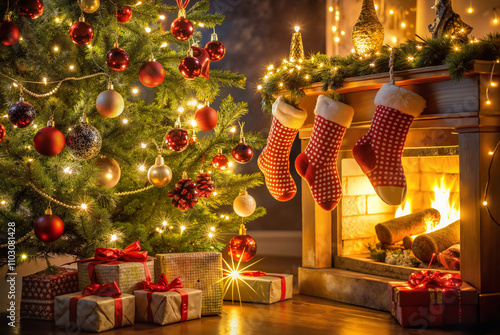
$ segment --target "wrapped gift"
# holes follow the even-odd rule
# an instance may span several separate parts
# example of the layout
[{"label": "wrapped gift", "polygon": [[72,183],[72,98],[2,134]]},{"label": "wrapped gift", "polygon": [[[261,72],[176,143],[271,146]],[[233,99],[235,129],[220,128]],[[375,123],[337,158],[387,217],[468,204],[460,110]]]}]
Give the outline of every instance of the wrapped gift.
[{"label": "wrapped gift", "polygon": [[97,283],[101,284],[116,281],[122,293],[133,293],[133,291],[142,287],[142,280],[151,281],[154,276],[154,259],[148,256],[148,251],[141,251],[139,240],[122,250],[107,248],[96,248],[94,258],[78,261],[78,268],[79,288],[82,290],[91,283]]},{"label": "wrapped gift", "polygon": [[477,314],[478,294],[476,290],[466,283],[462,283],[461,279],[459,274],[444,274],[437,271],[434,272],[427,270],[411,274],[409,282],[389,282],[390,309],[392,314],[403,327],[443,326],[448,325],[475,324],[477,321]]},{"label": "wrapped gift", "polygon": [[22,278],[22,290],[21,309],[20,314],[22,318],[29,318],[49,320],[54,320],[54,300],[55,296],[74,292],[78,290],[78,275],[76,269],[61,267],[52,267],[42,271]]},{"label": "wrapped gift", "polygon": [[236,279],[230,279],[226,281],[226,284],[224,300],[247,302],[270,304],[292,298],[293,294],[293,275],[289,274],[281,274],[267,273],[259,271],[254,271],[250,272],[241,272]]},{"label": "wrapped gift", "polygon": [[192,253],[183,253],[157,254],[155,262],[155,272],[159,279],[160,274],[165,274],[167,279],[171,281],[178,277],[180,277],[184,286],[202,291],[202,315],[216,315],[222,313],[223,284],[222,281],[222,257],[221,253],[215,252],[196,252]]},{"label": "wrapped gift", "polygon": [[94,283],[86,287],[83,292],[68,294],[56,297],[55,302],[55,324],[59,327],[65,327],[67,331],[83,330],[93,332],[100,332],[115,328],[132,325],[134,324],[135,316],[135,296],[130,294],[121,293],[116,281],[103,285]]},{"label": "wrapped gift", "polygon": [[177,278],[169,284],[166,277],[163,273],[157,283],[143,282],[143,290],[137,290],[133,292],[136,298],[136,321],[154,323],[162,325],[201,318],[202,294],[202,290],[183,288],[180,278]]}]

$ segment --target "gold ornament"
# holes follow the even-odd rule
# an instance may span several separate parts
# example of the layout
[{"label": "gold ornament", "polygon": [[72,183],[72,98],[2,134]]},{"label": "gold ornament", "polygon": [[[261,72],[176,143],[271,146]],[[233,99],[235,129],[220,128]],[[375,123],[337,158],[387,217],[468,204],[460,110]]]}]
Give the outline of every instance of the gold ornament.
[{"label": "gold ornament", "polygon": [[295,61],[295,60],[304,59],[304,51],[302,39],[301,34],[299,31],[300,27],[296,26],[295,29],[295,33],[293,34],[290,49],[290,60]]},{"label": "gold ornament", "polygon": [[253,214],[256,208],[256,203],[255,199],[251,196],[250,196],[246,190],[241,190],[239,194],[236,198],[233,203],[233,208],[236,214],[242,217],[247,217]]},{"label": "gold ornament", "polygon": [[99,113],[103,116],[107,118],[113,118],[119,116],[123,112],[124,108],[124,101],[121,95],[117,92],[113,90],[113,84],[108,84],[108,90],[101,92],[98,96],[96,100],[96,108]]},{"label": "gold ornament", "polygon": [[148,179],[151,184],[156,187],[163,187],[167,185],[171,181],[172,177],[172,172],[169,167],[165,165],[163,157],[160,155],[156,157],[155,165],[151,166],[148,172]]},{"label": "gold ornament", "polygon": [[96,160],[96,164],[100,169],[100,175],[98,181],[98,186],[105,188],[111,188],[115,186],[119,182],[121,175],[121,170],[119,165],[115,159],[104,156]]},{"label": "gold ornament", "polygon": [[356,23],[353,28],[352,37],[354,47],[357,53],[363,55],[368,54],[372,51],[377,51],[382,47],[384,39],[384,29],[377,16],[373,0],[363,0],[361,12],[357,22]]},{"label": "gold ornament", "polygon": [[93,13],[97,11],[99,9],[100,5],[100,0],[79,0],[79,4],[83,12],[88,13]]}]

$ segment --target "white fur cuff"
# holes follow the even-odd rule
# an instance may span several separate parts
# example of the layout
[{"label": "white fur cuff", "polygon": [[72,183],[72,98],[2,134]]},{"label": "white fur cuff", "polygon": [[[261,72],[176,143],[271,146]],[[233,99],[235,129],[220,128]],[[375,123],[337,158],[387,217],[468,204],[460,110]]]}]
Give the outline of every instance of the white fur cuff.
[{"label": "white fur cuff", "polygon": [[416,117],[420,115],[426,106],[426,101],[418,94],[393,84],[386,83],[379,90],[375,98],[375,105],[379,106],[380,105],[392,108],[409,115]]},{"label": "white fur cuff", "polygon": [[296,129],[300,129],[303,125],[307,117],[307,112],[302,110],[297,109],[288,104],[284,102],[282,95],[273,103],[272,112],[273,116],[277,118],[280,123],[289,128]]},{"label": "white fur cuff", "polygon": [[328,120],[336,123],[342,126],[347,128],[350,126],[354,113],[354,109],[350,106],[340,102],[334,100],[324,95],[320,95],[318,98],[314,113]]}]

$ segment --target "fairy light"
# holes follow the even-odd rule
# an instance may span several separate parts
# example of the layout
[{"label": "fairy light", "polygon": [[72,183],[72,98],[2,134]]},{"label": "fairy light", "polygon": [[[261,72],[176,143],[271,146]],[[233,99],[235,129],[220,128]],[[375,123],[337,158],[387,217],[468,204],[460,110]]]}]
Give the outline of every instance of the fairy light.
[{"label": "fairy light", "polygon": [[109,173],[105,176],[109,179],[112,179],[113,178],[113,174]]},{"label": "fairy light", "polygon": [[336,26],[332,26],[332,31],[335,32],[337,31],[337,27]]},{"label": "fairy light", "polygon": [[27,259],[27,255],[26,254],[22,254],[21,257],[24,261],[25,260]]},{"label": "fairy light", "polygon": [[333,12],[334,9],[331,5],[329,8],[329,12]]},{"label": "fairy light", "polygon": [[209,238],[213,238],[214,236],[214,234],[210,232],[208,235]]},{"label": "fairy light", "polygon": [[211,194],[214,196],[217,196],[218,193],[215,191]]},{"label": "fairy light", "polygon": [[38,126],[35,124],[33,126],[36,130]]},{"label": "fairy light", "polygon": [[490,86],[492,87],[496,87],[497,85],[497,83],[495,82],[490,82]]},{"label": "fairy light", "polygon": [[80,205],[81,209],[86,210],[87,208],[87,204],[83,203]]},{"label": "fairy light", "polygon": [[483,204],[485,206],[489,205],[488,204],[488,202],[487,201],[483,201],[482,205]]},{"label": "fairy light", "polygon": [[165,18],[165,15],[159,15],[159,19],[161,20],[165,20],[166,16]]},{"label": "fairy light", "polygon": [[488,153],[489,155],[493,155],[495,153],[493,151],[489,151]]},{"label": "fairy light", "polygon": [[295,26],[294,28],[295,32],[299,32],[300,31],[300,27],[299,26]]},{"label": "fairy light", "polygon": [[128,124],[129,120],[125,118],[125,119],[122,120],[123,124]]},{"label": "fairy light", "polygon": [[488,99],[486,102],[487,105],[490,105],[491,103],[490,99],[489,101]]},{"label": "fairy light", "polygon": [[59,47],[58,46],[54,46],[53,50],[56,52],[60,51],[59,50]]},{"label": "fairy light", "polygon": [[230,130],[232,133],[235,133],[237,129],[236,128],[234,125]]},{"label": "fairy light", "polygon": [[406,23],[402,22],[401,25],[402,28],[405,28],[406,27]]},{"label": "fairy light", "polygon": [[144,170],[145,172],[145,168],[146,169],[144,165],[140,165],[139,167],[139,171],[143,172]]},{"label": "fairy light", "polygon": [[168,225],[167,221],[163,221],[162,224],[163,226],[167,226]]},{"label": "fairy light", "polygon": [[309,80],[309,75],[306,75],[305,78],[307,80]]},{"label": "fairy light", "polygon": [[233,162],[229,162],[228,165],[228,167],[233,167],[234,163],[233,165]]},{"label": "fairy light", "polygon": [[164,48],[168,46],[167,42],[163,42],[160,46],[160,48]]},{"label": "fairy light", "polygon": [[322,63],[318,66],[320,67],[324,67],[324,64]]},{"label": "fairy light", "polygon": [[351,53],[355,53],[355,49],[353,47],[351,50]]},{"label": "fairy light", "polygon": [[198,27],[204,27],[204,24],[200,22],[198,25],[200,26]]},{"label": "fairy light", "polygon": [[222,214],[221,213],[220,217],[223,218],[226,216]]},{"label": "fairy light", "polygon": [[72,172],[71,168],[69,167],[67,167],[63,169],[64,173],[69,174],[73,173]]},{"label": "fairy light", "polygon": [[145,143],[141,143],[141,148],[145,149],[147,146]]},{"label": "fairy light", "polygon": [[179,107],[178,110],[179,113],[183,113],[184,112],[184,108],[183,107]]},{"label": "fairy light", "polygon": [[112,234],[110,237],[111,242],[113,242],[117,240],[118,238],[116,234]]},{"label": "fairy light", "polygon": [[198,105],[197,104],[197,101],[195,100],[190,101],[188,104],[194,106]]},{"label": "fairy light", "polygon": [[226,215],[225,218],[225,220],[229,220],[229,216]]},{"label": "fairy light", "polygon": [[374,5],[375,7],[376,12],[378,9],[378,5],[377,4]]},{"label": "fairy light", "polygon": [[30,158],[29,157],[28,162],[33,162],[33,160],[34,159]]},{"label": "fairy light", "polygon": [[267,69],[270,71],[274,69],[274,65],[272,64],[270,65],[269,65]]},{"label": "fairy light", "polygon": [[371,67],[375,67],[375,64],[374,63],[370,63],[369,66]]},{"label": "fairy light", "polygon": [[59,23],[60,22],[60,18],[58,17],[56,17],[55,20],[56,23]]},{"label": "fairy light", "polygon": [[149,27],[145,27],[145,31],[148,33],[152,32],[151,31],[151,28]]},{"label": "fairy light", "polygon": [[413,56],[409,56],[407,57],[408,61],[413,61],[414,57]]},{"label": "fairy light", "polygon": [[257,88],[257,90],[261,90],[262,89],[262,85],[258,85]]},{"label": "fairy light", "polygon": [[197,125],[197,123],[195,119],[192,119],[190,122],[190,124],[194,127],[198,126]]},{"label": "fairy light", "polygon": [[182,234],[186,229],[186,228],[183,224],[180,228]]},{"label": "fairy light", "polygon": [[69,68],[70,70],[74,70],[74,65],[70,65]]},{"label": "fairy light", "polygon": [[391,8],[391,10],[389,10],[389,14],[392,15],[394,14],[394,12]]},{"label": "fairy light", "polygon": [[335,42],[338,43],[340,42],[340,39],[337,35],[334,39]]},{"label": "fairy light", "polygon": [[6,203],[5,199],[4,201],[3,199],[0,203],[0,204],[5,205]]},{"label": "fairy light", "polygon": [[422,48],[422,45],[418,45],[415,47],[419,50],[423,49]]},{"label": "fairy light", "polygon": [[139,92],[138,88],[133,88],[132,91],[133,94],[138,94]]},{"label": "fairy light", "polygon": [[204,105],[202,104],[198,104],[197,108],[200,109],[204,107]]},{"label": "fairy light", "polygon": [[212,226],[210,229],[213,233],[215,231],[215,227]]},{"label": "fairy light", "polygon": [[392,38],[393,43],[397,43],[397,38],[395,37]]},{"label": "fairy light", "polygon": [[45,76],[43,79],[44,84],[47,85],[47,79]]}]

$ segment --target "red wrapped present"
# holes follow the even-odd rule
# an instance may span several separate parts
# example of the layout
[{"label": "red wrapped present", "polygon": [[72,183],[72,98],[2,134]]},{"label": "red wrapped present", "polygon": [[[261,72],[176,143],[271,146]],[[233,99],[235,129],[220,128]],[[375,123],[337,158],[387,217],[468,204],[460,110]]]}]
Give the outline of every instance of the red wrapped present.
[{"label": "red wrapped present", "polygon": [[132,325],[134,324],[135,314],[135,299],[134,295],[122,293],[119,288],[116,282],[112,282],[103,285],[94,283],[86,287],[83,291],[56,297],[55,302],[55,323],[57,327],[63,327],[68,331],[73,332],[79,330],[83,330],[93,332],[100,332],[115,328]]},{"label": "red wrapped present", "polygon": [[412,274],[408,282],[388,282],[390,302],[390,309],[392,314],[403,327],[424,327],[473,324],[477,323],[477,315],[478,293],[474,288],[466,283],[463,283],[459,274],[443,273],[426,270]]},{"label": "red wrapped present", "polygon": [[28,318],[50,320],[54,320],[54,299],[56,296],[74,292],[78,290],[78,274],[76,269],[61,267],[53,267],[28,276],[23,277],[22,292],[21,309],[20,313],[22,318]]},{"label": "red wrapped present", "polygon": [[179,277],[168,284],[165,274],[162,274],[157,284],[145,281],[143,283],[143,290],[137,290],[133,292],[136,298],[136,321],[141,322],[155,323],[161,325],[201,318],[202,300],[202,291],[183,287],[182,283]]}]

